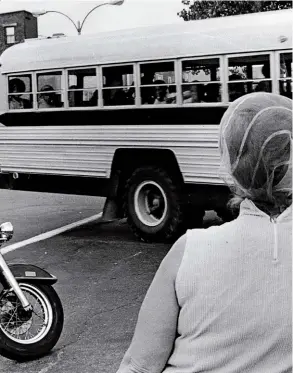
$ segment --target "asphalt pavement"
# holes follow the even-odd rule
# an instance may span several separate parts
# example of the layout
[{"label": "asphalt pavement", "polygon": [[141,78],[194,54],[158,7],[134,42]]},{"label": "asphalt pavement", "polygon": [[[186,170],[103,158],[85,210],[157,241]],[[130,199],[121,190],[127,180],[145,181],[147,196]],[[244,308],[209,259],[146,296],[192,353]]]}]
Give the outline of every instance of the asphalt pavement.
[{"label": "asphalt pavement", "polygon": [[[146,291],[161,261],[171,246],[166,244],[148,244],[138,241],[132,234],[124,221],[105,224],[96,221],[51,238],[8,253],[4,258],[11,263],[31,263],[39,266],[59,277],[55,287],[63,303],[65,315],[64,330],[58,343],[51,353],[39,360],[26,363],[17,363],[0,357],[0,373],[110,373],[115,372],[131,340],[140,306]],[[97,213],[102,210],[103,200],[95,197],[68,196],[6,191],[0,191],[1,212],[0,221],[11,220],[15,227],[14,242],[25,239]],[[205,226],[217,223],[214,213],[208,213]]]},{"label": "asphalt pavement", "polygon": [[105,198],[95,197],[70,195],[17,191],[0,189],[0,222],[9,221],[13,224],[15,231],[13,238],[9,244],[33,237],[39,234],[52,230],[88,217],[96,214],[102,211]]},{"label": "asphalt pavement", "polygon": [[97,372],[106,373],[115,372],[124,353],[131,339],[138,311],[146,291],[160,262],[169,249],[169,245],[159,245],[145,244],[135,240],[125,224],[114,223],[101,226],[93,223],[86,226],[53,238],[10,253],[4,257],[11,263],[24,262],[30,262],[44,268],[58,277],[58,282],[55,287],[64,305],[65,319],[64,329],[60,341],[50,355],[39,360],[21,364],[0,358],[1,373],[68,373],[92,373]]}]

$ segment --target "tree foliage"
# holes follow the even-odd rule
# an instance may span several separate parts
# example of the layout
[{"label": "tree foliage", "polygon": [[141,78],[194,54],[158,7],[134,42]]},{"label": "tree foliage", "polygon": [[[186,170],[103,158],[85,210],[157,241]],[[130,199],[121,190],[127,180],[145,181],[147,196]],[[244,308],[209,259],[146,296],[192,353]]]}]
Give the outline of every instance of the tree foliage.
[{"label": "tree foliage", "polygon": [[182,4],[186,6],[182,11],[178,13],[179,17],[183,18],[185,21],[219,17],[234,15],[243,14],[276,10],[292,8],[292,1],[252,1],[248,0],[238,1],[216,1],[194,0],[182,0]]}]

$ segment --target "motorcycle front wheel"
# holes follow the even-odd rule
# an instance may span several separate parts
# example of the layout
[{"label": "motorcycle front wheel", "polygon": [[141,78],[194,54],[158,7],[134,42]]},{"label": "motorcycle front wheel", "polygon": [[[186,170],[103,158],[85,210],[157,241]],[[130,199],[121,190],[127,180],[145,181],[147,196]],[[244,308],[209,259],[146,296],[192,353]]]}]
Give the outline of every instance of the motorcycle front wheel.
[{"label": "motorcycle front wheel", "polygon": [[64,316],[61,302],[56,292],[53,287],[48,285],[23,282],[19,284],[27,299],[32,306],[32,311],[25,311],[17,297],[13,291],[4,293],[0,299],[0,355],[13,360],[19,361],[23,361],[35,359],[45,355],[55,346],[61,334],[64,321]]}]

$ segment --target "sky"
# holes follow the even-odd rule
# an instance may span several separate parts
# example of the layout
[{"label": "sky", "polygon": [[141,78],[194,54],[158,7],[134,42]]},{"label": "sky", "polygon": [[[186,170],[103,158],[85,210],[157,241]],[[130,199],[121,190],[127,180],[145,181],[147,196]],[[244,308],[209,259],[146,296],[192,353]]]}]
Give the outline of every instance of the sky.
[{"label": "sky", "polygon": [[[181,0],[125,0],[123,5],[119,6],[109,5],[102,6],[92,12],[87,19],[82,30],[82,34],[93,34],[99,32],[159,24],[167,24],[179,22],[183,22],[183,20],[177,16],[177,13],[184,8]],[[74,22],[81,21],[92,8],[99,4],[106,2],[107,0],[90,1],[86,0],[35,0],[31,1],[23,0],[0,0],[0,13],[19,10],[26,10],[32,12],[36,11],[49,10],[61,11],[71,18]],[[63,33],[66,35],[76,35],[77,33],[71,22],[62,15],[54,13],[49,13],[38,17],[39,36],[50,36],[55,33]]]}]

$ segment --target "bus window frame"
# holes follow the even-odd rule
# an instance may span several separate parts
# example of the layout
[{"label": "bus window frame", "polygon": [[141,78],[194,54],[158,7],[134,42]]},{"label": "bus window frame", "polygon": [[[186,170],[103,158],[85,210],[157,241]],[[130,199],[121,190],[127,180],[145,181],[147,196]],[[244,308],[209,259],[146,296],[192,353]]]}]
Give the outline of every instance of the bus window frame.
[{"label": "bus window frame", "polygon": [[133,65],[135,65],[134,75],[135,87],[136,91],[135,98],[135,106],[136,108],[140,108],[142,106],[140,90],[140,70],[139,63],[137,62]]},{"label": "bus window frame", "polygon": [[[229,104],[233,102],[234,101],[229,101],[229,83],[244,83],[248,82],[256,83],[262,81],[270,81],[272,85],[272,89],[271,93],[277,93],[276,81],[274,76],[276,67],[274,61],[274,55],[275,51],[269,50],[267,51],[255,52],[239,53],[227,54],[225,55],[226,59],[226,64],[225,69],[227,73],[226,79],[227,79],[225,83],[227,86],[228,102]],[[269,57],[270,69],[270,79],[244,79],[232,81],[229,81],[229,58],[240,57],[258,56],[262,56],[263,55],[268,55]]]},{"label": "bus window frame", "polygon": [[[278,92],[278,94],[282,94],[280,93],[280,89],[279,82],[281,81],[280,70],[281,65],[280,62],[280,55],[283,54],[287,53],[292,55],[292,49],[283,49],[285,50],[280,50],[276,51],[275,56],[274,62],[276,66],[276,84]],[[291,84],[293,85],[293,75],[291,70],[291,77],[285,78],[285,80],[291,80]]]},{"label": "bus window frame", "polygon": [[[5,104],[7,113],[8,112],[14,112],[19,113],[17,112],[23,113],[30,112],[34,111],[34,94],[33,87],[34,89],[33,82],[33,70],[29,72],[10,73],[4,75],[6,79],[5,90],[6,103]],[[23,108],[19,109],[11,109],[9,106],[9,98],[10,94],[9,89],[9,78],[12,77],[16,77],[27,76],[30,75],[31,79],[31,91],[29,92],[24,92],[21,94],[25,94],[32,95],[32,108],[28,108],[24,109]]]},{"label": "bus window frame", "polygon": [[[69,67],[65,69],[66,74],[65,79],[65,94],[64,99],[66,102],[66,106],[64,101],[64,108],[71,111],[72,110],[76,111],[81,110],[89,109],[93,110],[97,108],[99,108],[99,100],[100,96],[99,87],[99,81],[98,68],[97,64],[92,66],[79,66],[75,68],[76,67]],[[69,106],[69,95],[68,97],[69,89],[69,84],[68,86],[69,80],[69,71],[72,70],[85,70],[87,69],[94,69],[96,73],[96,87],[94,88],[90,88],[86,89],[82,88],[83,89],[77,89],[77,91],[86,91],[94,89],[97,90],[98,94],[98,102],[96,106],[88,106],[84,107],[80,106],[72,106],[74,107]]]},{"label": "bus window frame", "polygon": [[33,79],[32,83],[33,95],[33,109],[34,111],[38,109],[38,105],[37,96],[36,91],[37,93],[37,72],[35,71],[33,71]]},{"label": "bus window frame", "polygon": [[[291,48],[279,50],[270,50],[258,52],[250,52],[226,54],[181,57],[176,59],[164,59],[137,61],[131,62],[100,64],[92,64],[85,66],[69,66],[65,68],[25,71],[9,73],[4,74],[6,81],[6,109],[10,112],[21,112],[44,111],[85,110],[85,107],[69,107],[68,94],[68,86],[69,70],[73,70],[95,69],[96,73],[98,98],[97,106],[90,107],[86,107],[86,110],[106,109],[135,109],[143,107],[148,108],[186,107],[203,106],[207,107],[226,106],[230,104],[229,100],[229,59],[237,57],[262,56],[263,55],[269,56],[270,70],[270,79],[272,86],[272,93],[280,94],[279,84],[280,76],[280,55],[283,53],[292,53]],[[218,83],[221,88],[221,102],[183,103],[182,91],[183,61],[190,61],[201,60],[204,59],[219,59],[219,64],[220,80],[207,83]],[[176,103],[163,104],[159,105],[151,104],[141,104],[141,88],[156,85],[141,85],[141,65],[161,63],[170,63],[171,61],[174,65],[174,70],[175,82],[170,84],[166,83],[165,86],[172,86],[176,87]],[[103,68],[121,66],[132,66],[133,70],[133,78],[135,93],[135,100],[133,105],[114,105],[104,106],[103,99]],[[62,107],[50,108],[39,108],[37,98],[40,93],[37,89],[37,76],[51,72],[53,76],[57,72],[61,73],[61,90],[54,90],[54,92],[59,92],[64,98],[64,104]],[[33,95],[33,103],[32,108],[26,109],[9,109],[9,78],[16,76],[31,76],[31,92],[25,92]],[[265,79],[245,79],[237,81],[233,81],[233,83],[240,82],[257,82]],[[116,88],[127,88],[127,86],[120,86]],[[198,82],[198,84],[204,84],[204,82]],[[115,87],[110,88],[115,90]]]},{"label": "bus window frame", "polygon": [[[280,55],[283,54],[287,54],[287,53],[292,55],[292,50],[288,49],[283,49],[285,50],[280,50],[276,51],[276,66],[280,67]],[[277,80],[281,79],[280,74],[280,68],[278,68],[277,71],[277,77],[276,75]],[[293,75],[291,74],[292,76],[285,79],[293,79]]]},{"label": "bus window frame", "polygon": [[101,109],[103,108],[103,98],[102,94],[103,82],[102,69],[102,65],[98,65],[96,68],[97,74],[97,81],[98,99],[98,103],[97,107]]},{"label": "bus window frame", "polygon": [[[99,96],[99,102],[101,98],[101,106],[96,106],[106,110],[109,109],[119,109],[136,108],[136,100],[134,100],[134,104],[132,105],[104,105],[103,93],[104,89],[108,90],[113,89],[120,89],[134,87],[135,89],[135,96],[137,96],[137,87],[135,73],[135,68],[136,62],[132,62],[128,63],[127,62],[123,63],[105,64],[99,65],[100,71],[100,79],[99,84],[101,85],[100,89],[101,89]],[[132,66],[133,70],[132,76],[133,74],[134,85],[132,86],[122,86],[104,87],[103,82],[103,68],[112,67],[118,67],[121,66]]]},{"label": "bus window frame", "polygon": [[[138,68],[138,87],[139,91],[140,103],[139,107],[148,108],[161,108],[176,107],[180,106],[178,102],[178,90],[177,92],[178,84],[176,78],[176,64],[177,66],[179,60],[174,58],[172,59],[165,59],[151,60],[141,61],[137,62]],[[162,104],[158,105],[152,104],[142,104],[141,101],[141,88],[150,87],[155,87],[156,85],[157,84],[141,85],[141,70],[140,66],[143,65],[150,64],[167,63],[173,62],[174,64],[174,73],[175,83],[167,84],[169,83],[163,84],[161,85],[164,86],[175,86],[176,88],[176,103]]]},{"label": "bus window frame", "polygon": [[[179,60],[180,66],[181,78],[180,82],[181,92],[181,104],[183,107],[206,106],[221,106],[226,105],[225,101],[223,101],[223,87],[225,84],[222,73],[224,60],[225,55],[220,55],[216,54],[218,55],[206,55],[194,57],[182,58]],[[206,81],[208,82],[201,81],[197,82],[183,83],[183,62],[187,61],[191,61],[202,60],[204,59],[219,59],[219,64],[220,80],[218,81]],[[182,87],[194,84],[196,85],[205,84],[205,83],[209,84],[213,84],[218,83],[220,86],[221,91],[220,89],[221,95],[220,93],[221,101],[219,102],[204,102],[184,103],[184,101],[182,95]]]},{"label": "bus window frame", "polygon": [[228,59],[227,55],[222,55],[222,70],[223,76],[222,74],[223,79],[222,94],[222,101],[225,105],[229,105],[229,98],[228,81],[229,76],[228,63]]},{"label": "bus window frame", "polygon": [[178,58],[175,62],[175,75],[176,93],[176,102],[177,106],[181,107],[183,106],[182,89],[182,84],[181,86],[182,78],[183,74],[182,76],[181,60],[179,59]]},{"label": "bus window frame", "polygon": [[57,68],[59,69],[51,69],[41,70],[35,71],[36,87],[37,90],[38,86],[38,75],[49,73],[53,72],[52,76],[55,72],[61,72],[61,86],[62,88],[62,84],[64,88],[59,90],[53,90],[52,92],[59,92],[62,98],[62,92],[64,99],[63,106],[59,107],[45,108],[39,108],[38,101],[38,95],[43,93],[40,91],[36,90],[33,95],[36,95],[36,109],[34,110],[41,111],[50,111],[48,112],[56,111],[65,110],[65,99],[66,101],[65,92],[65,80],[64,82],[65,77],[65,73],[66,69],[62,68],[63,69]]}]

